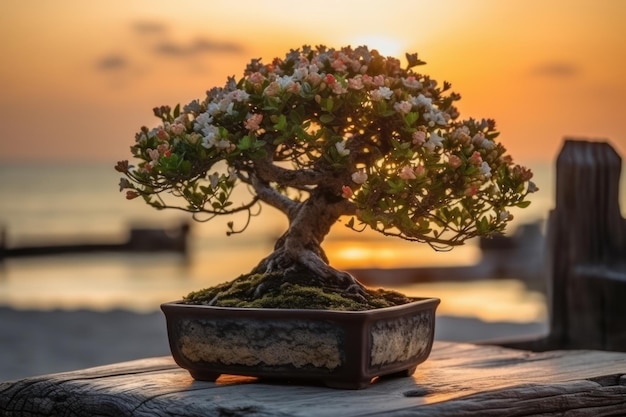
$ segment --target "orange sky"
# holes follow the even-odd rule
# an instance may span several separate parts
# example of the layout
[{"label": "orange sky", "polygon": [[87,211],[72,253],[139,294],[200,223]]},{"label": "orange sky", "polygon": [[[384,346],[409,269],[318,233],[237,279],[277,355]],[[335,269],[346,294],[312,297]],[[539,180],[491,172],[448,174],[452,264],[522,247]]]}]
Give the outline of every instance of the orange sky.
[{"label": "orange sky", "polygon": [[379,6],[370,2],[318,0],[310,3],[278,1],[128,1],[86,2],[79,0],[57,0],[48,2],[12,2],[4,6],[0,18],[1,54],[0,83],[1,161],[36,161],[59,160],[114,161],[128,157],[128,149],[139,126],[156,122],[150,111],[155,105],[185,103],[202,96],[207,88],[224,82],[227,75],[239,75],[251,57],[265,57],[267,61],[305,43],[337,46],[366,43],[387,53],[402,57],[404,51],[415,51],[429,64],[421,70],[441,81],[448,80],[463,97],[459,105],[462,117],[494,117],[502,133],[501,138],[518,162],[529,163],[539,160],[553,160],[565,135],[606,138],[626,156],[626,126],[622,115],[626,93],[626,0],[494,0],[386,1]]}]

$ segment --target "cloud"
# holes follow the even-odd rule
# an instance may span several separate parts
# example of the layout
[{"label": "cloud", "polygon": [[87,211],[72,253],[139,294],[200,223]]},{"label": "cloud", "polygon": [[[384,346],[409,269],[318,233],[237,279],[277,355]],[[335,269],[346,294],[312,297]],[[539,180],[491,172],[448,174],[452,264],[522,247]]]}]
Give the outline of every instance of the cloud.
[{"label": "cloud", "polygon": [[96,63],[96,69],[104,71],[117,71],[125,69],[129,66],[128,60],[123,56],[119,54],[114,53],[103,57]]},{"label": "cloud", "polygon": [[576,76],[581,72],[581,68],[575,64],[570,62],[560,61],[554,61],[550,62],[545,62],[540,64],[536,66],[531,70],[531,74],[535,76],[545,77],[552,78],[570,78]]},{"label": "cloud", "polygon": [[148,35],[165,33],[167,31],[167,27],[165,24],[157,22],[141,21],[137,21],[132,24],[132,28],[136,33]]},{"label": "cloud", "polygon": [[243,47],[238,44],[230,42],[221,42],[212,40],[205,38],[199,38],[194,41],[187,44],[180,43],[176,43],[170,40],[164,40],[158,43],[154,50],[157,54],[172,57],[189,57],[205,53],[238,53],[243,51]]},{"label": "cloud", "polygon": [[190,57],[205,53],[238,53],[243,51],[243,47],[235,43],[224,41],[219,41],[203,37],[199,37],[192,41],[183,43],[172,40],[169,34],[169,28],[165,23],[157,21],[135,21],[132,25],[133,32],[141,36],[150,36],[153,45],[150,49],[159,56],[177,57],[181,58]]},{"label": "cloud", "polygon": [[162,62],[166,59],[176,65],[185,67],[194,71],[206,72],[208,67],[208,56],[223,54],[241,54],[245,49],[242,44],[225,40],[216,39],[202,35],[181,40],[174,38],[167,24],[157,21],[136,21],[131,24],[129,36],[121,48],[117,46],[114,51],[100,56],[95,63],[95,69],[117,82],[121,79],[131,79],[148,74],[157,69]]}]

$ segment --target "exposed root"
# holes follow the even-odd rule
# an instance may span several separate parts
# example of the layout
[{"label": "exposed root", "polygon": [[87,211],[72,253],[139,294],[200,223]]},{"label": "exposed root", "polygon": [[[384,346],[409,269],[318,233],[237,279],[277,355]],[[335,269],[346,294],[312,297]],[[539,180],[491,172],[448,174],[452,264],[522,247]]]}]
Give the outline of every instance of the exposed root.
[{"label": "exposed root", "polygon": [[[186,303],[207,305],[267,308],[322,309],[349,310],[364,310],[408,303],[410,299],[396,292],[368,289],[352,276],[345,272],[338,271],[326,264],[316,262],[305,265],[297,262],[287,266],[284,259],[273,253],[257,267],[253,273],[242,276],[232,281],[207,289],[191,293],[185,299]],[[280,269],[270,269],[276,265],[286,266]]]},{"label": "exposed root", "polygon": [[[299,254],[297,262],[295,262],[289,258],[289,253],[282,249],[278,249],[273,253],[262,261],[251,273],[270,274],[282,274],[285,278],[285,282],[303,283],[302,275],[306,277],[306,284],[312,286],[316,286],[321,288],[340,292],[350,297],[366,301],[367,291],[366,287],[350,274],[346,272],[340,271],[332,267],[313,251],[308,251]],[[262,283],[255,289],[255,297],[261,297],[267,290],[265,285]]]}]

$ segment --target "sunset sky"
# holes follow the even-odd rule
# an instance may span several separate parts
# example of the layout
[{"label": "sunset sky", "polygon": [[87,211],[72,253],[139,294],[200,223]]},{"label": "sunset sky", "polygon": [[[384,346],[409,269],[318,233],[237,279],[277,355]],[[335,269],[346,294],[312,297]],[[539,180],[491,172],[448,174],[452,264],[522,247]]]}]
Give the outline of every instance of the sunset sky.
[{"label": "sunset sky", "polygon": [[228,75],[240,76],[248,59],[262,57],[267,61],[303,44],[323,44],[335,46],[367,44],[388,55],[403,57],[405,52],[416,52],[429,64],[419,69],[438,80],[451,82],[454,90],[463,96],[459,106],[462,117],[495,118],[502,133],[501,138],[519,163],[554,159],[564,136],[606,138],[626,156],[626,124],[623,113],[626,109],[626,0],[493,0],[387,1],[379,2],[320,0],[314,2],[219,0],[205,1],[111,0],[96,3],[77,0],[34,1],[5,3],[0,19],[0,56],[0,120],[2,127],[0,161],[115,161],[129,156],[128,149],[139,126],[155,124],[151,108],[164,104],[186,103],[202,96],[209,87],[223,84]]}]

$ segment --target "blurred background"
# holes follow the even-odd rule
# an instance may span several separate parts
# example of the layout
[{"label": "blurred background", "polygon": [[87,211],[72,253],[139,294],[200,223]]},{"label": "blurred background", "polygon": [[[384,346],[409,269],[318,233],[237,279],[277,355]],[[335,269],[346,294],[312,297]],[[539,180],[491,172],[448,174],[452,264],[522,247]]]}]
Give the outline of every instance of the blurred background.
[{"label": "blurred background", "polygon": [[[8,3],[0,16],[0,88],[0,221],[3,247],[68,244],[116,244],[127,241],[132,228],[172,228],[189,219],[178,212],[158,212],[138,200],[127,201],[118,189],[119,174],[112,169],[118,160],[130,158],[129,148],[139,127],[157,124],[151,110],[154,106],[184,104],[202,97],[208,88],[225,83],[227,75],[239,77],[250,58],[269,60],[303,44],[325,44],[333,47],[366,45],[402,59],[405,52],[416,52],[428,64],[420,69],[442,83],[446,79],[463,98],[459,103],[462,118],[494,118],[503,142],[517,162],[533,169],[539,189],[528,209],[513,212],[517,220],[508,235],[518,250],[502,255],[475,242],[447,253],[435,253],[429,248],[368,233],[356,234],[338,223],[325,247],[333,265],[342,269],[403,268],[372,284],[395,288],[412,295],[441,297],[437,337],[450,340],[468,340],[545,331],[547,318],[542,240],[536,238],[554,201],[554,162],[565,136],[609,141],[622,156],[626,150],[626,127],[622,115],[626,90],[626,40],[622,23],[626,20],[626,2],[618,0],[508,0],[386,1],[383,9],[359,1],[319,1],[309,4],[278,1],[109,1],[101,3],[61,0]],[[192,225],[185,252],[135,253],[116,251],[76,254],[0,258],[0,380],[158,354],[168,354],[159,303],[178,299],[189,291],[229,280],[251,269],[270,249],[287,224],[268,207],[246,233],[226,238],[226,220]],[[112,335],[121,335],[128,343],[112,341]],[[622,208],[625,185],[621,182]]]}]

